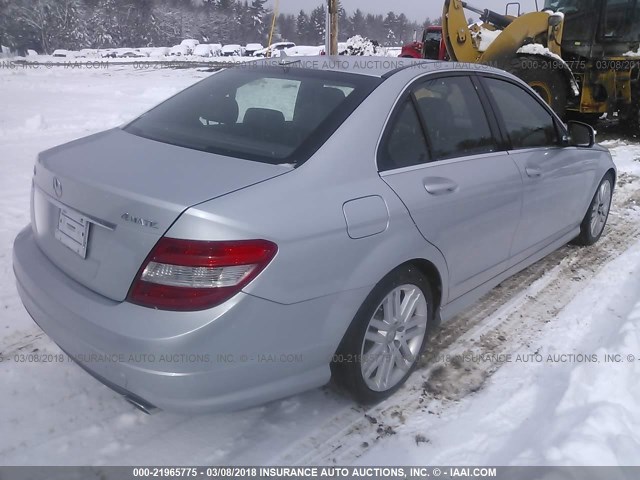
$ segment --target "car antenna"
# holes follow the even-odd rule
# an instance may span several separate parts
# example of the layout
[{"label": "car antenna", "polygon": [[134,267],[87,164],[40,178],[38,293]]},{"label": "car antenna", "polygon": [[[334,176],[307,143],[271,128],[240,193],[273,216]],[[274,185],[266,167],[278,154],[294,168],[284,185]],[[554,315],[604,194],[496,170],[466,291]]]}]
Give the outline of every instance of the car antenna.
[{"label": "car antenna", "polygon": [[300,63],[302,61],[299,59],[295,60],[291,59],[289,61],[289,56],[282,50],[280,54],[281,61],[280,59],[279,64],[279,65],[284,66],[288,66],[296,63]]}]

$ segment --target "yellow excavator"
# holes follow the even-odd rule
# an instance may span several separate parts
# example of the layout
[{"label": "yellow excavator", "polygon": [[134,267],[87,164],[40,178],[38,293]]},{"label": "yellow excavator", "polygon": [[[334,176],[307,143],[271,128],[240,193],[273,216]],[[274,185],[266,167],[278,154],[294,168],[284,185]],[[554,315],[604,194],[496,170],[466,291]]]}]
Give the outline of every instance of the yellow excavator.
[{"label": "yellow excavator", "polygon": [[[526,82],[561,116],[594,121],[605,113],[612,115],[616,113],[629,125],[637,129],[640,124],[640,6],[640,0],[546,0],[542,10],[521,15],[519,2],[508,3],[507,7],[518,7],[514,15],[502,14],[486,9],[477,8],[461,0],[445,0],[443,14],[443,35],[449,56],[454,61],[486,64],[512,72]],[[469,27],[466,10],[480,14],[480,22]]]}]

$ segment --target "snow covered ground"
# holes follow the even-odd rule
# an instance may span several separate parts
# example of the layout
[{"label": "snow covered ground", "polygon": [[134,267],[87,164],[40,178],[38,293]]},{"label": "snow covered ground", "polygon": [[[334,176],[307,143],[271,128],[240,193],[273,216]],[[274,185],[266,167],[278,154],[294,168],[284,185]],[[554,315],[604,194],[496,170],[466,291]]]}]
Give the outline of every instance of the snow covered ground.
[{"label": "snow covered ground", "polygon": [[[591,250],[568,246],[499,286],[472,309],[448,323],[433,337],[423,365],[396,396],[369,410],[358,407],[332,386],[242,412],[194,417],[169,414],[143,415],[70,362],[50,363],[26,362],[29,353],[61,353],[28,317],[16,293],[11,264],[11,244],[18,231],[28,223],[30,179],[36,154],[43,149],[122,123],[179,90],[210,74],[192,69],[135,69],[130,66],[111,66],[107,69],[0,69],[0,317],[0,465],[23,464],[333,464],[611,464],[640,465],[640,251],[640,144],[617,140],[607,141],[622,175],[606,237]],[[607,353],[620,363],[605,361]]]}]

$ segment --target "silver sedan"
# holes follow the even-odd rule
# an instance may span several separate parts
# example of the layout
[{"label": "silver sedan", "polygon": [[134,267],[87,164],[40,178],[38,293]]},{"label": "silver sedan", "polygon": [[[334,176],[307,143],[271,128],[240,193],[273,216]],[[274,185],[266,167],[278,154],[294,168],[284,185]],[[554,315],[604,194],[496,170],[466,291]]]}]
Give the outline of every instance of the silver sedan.
[{"label": "silver sedan", "polygon": [[37,324],[84,369],[141,408],[194,412],[247,407],[320,386],[334,377],[362,402],[377,402],[399,389],[414,369],[432,328],[456,315],[503,280],[571,241],[590,246],[604,233],[617,174],[609,152],[595,143],[593,129],[577,122],[566,125],[523,82],[503,72],[473,65],[359,57],[266,60],[219,72],[170,99],[126,125],[40,153],[34,169],[31,224],[15,238],[14,267],[22,302]]}]

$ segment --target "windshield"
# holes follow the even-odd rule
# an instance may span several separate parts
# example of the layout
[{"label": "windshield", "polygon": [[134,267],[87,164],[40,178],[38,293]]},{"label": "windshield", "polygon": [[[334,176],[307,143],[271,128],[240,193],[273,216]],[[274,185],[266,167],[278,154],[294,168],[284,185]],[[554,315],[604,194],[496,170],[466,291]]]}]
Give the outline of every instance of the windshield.
[{"label": "windshield", "polygon": [[442,34],[441,32],[433,31],[428,31],[427,33],[426,31],[423,42],[433,41],[440,42],[442,38]]},{"label": "windshield", "polygon": [[[594,5],[594,0],[545,0],[544,10],[551,10],[555,12],[561,12],[566,14],[575,13],[579,11],[586,11],[592,9]],[[591,11],[588,13],[592,14],[595,12]]]},{"label": "windshield", "polygon": [[308,159],[335,131],[372,90],[380,83],[382,79],[361,75],[286,67],[264,67],[254,66],[233,68],[217,73],[166,101],[125,127],[127,132],[150,139],[183,147],[274,164],[298,164]]}]

